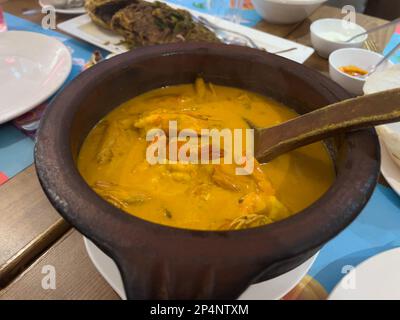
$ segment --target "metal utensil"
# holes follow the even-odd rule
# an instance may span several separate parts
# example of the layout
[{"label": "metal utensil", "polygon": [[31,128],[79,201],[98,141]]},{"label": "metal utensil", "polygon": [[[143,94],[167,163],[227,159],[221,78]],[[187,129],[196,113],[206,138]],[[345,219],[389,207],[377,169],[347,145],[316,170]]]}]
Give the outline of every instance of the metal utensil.
[{"label": "metal utensil", "polygon": [[[206,27],[217,33],[220,32],[224,32],[237,37],[239,39],[235,44],[245,43],[249,44],[249,46],[257,49],[261,48],[249,37],[248,36],[235,31],[224,28],[217,25],[202,16],[197,16],[193,15],[192,18],[197,22],[202,24]],[[231,43],[235,43],[233,42],[234,37],[230,37],[233,39],[231,40],[228,36],[227,41],[228,39],[228,44]],[[241,42],[240,39],[241,39],[243,40]],[[243,41],[244,38],[244,43]]]},{"label": "metal utensil", "polygon": [[285,49],[277,51],[271,52],[273,51],[268,51],[269,53],[276,54],[281,54],[289,52],[296,50],[298,49],[296,47],[292,47],[292,48]]},{"label": "metal utensil", "polygon": [[363,77],[368,77],[375,72],[378,68],[380,66],[394,54],[399,50],[400,46],[400,41],[396,46],[385,55],[377,64],[372,66],[366,70],[369,72]]},{"label": "metal utensil", "polygon": [[367,50],[374,52],[378,52],[380,51],[378,47],[375,42],[375,41],[369,39],[365,41],[364,46]]},{"label": "metal utensil", "polygon": [[348,43],[359,37],[369,34],[374,32],[388,27],[395,24],[400,23],[400,18],[398,18],[390,22],[374,28],[367,30],[367,31],[354,36],[344,42]]},{"label": "metal utensil", "polygon": [[23,9],[22,11],[22,15],[31,16],[41,14],[41,9]]},{"label": "metal utensil", "polygon": [[70,8],[78,8],[84,6],[84,0],[68,0],[67,3],[67,7]]},{"label": "metal utensil", "polygon": [[[257,45],[251,38],[244,34],[228,29],[219,26],[210,21],[206,18],[202,16],[193,16],[193,20],[204,25],[206,27],[215,33],[224,43],[229,44],[233,44],[247,46],[257,49],[261,50],[266,51],[265,49]],[[269,53],[276,54],[280,54],[290,52],[298,49],[295,47],[285,49]]]}]

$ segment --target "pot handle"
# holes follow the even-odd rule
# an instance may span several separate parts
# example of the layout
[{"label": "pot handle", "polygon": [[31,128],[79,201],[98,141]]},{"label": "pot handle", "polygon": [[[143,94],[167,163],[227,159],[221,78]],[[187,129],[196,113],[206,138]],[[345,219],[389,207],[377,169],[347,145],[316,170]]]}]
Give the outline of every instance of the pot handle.
[{"label": "pot handle", "polygon": [[119,265],[127,298],[134,300],[141,300],[148,299],[152,300],[179,299],[200,299],[204,300],[217,299],[235,299],[240,296],[253,281],[256,276],[263,270],[256,270],[253,263],[239,264],[237,261],[231,264],[225,263],[221,265],[210,263],[206,265],[183,260],[182,258],[174,258],[167,261],[162,261],[156,257],[147,257],[147,259],[142,256],[138,259],[128,259],[125,261]]}]

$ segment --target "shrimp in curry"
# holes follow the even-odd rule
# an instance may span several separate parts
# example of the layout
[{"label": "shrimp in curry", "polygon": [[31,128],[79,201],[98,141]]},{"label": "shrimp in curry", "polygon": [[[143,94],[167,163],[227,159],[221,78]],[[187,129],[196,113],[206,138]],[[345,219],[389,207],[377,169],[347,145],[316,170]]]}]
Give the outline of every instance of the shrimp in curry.
[{"label": "shrimp in curry", "polygon": [[[249,128],[245,118],[260,127],[273,126],[297,116],[295,112],[275,100],[244,90],[205,83],[201,78],[192,84],[167,87],[147,92],[119,106],[98,123],[91,131],[82,146],[78,159],[78,167],[83,177],[99,196],[126,212],[149,221],[174,227],[199,230],[234,230],[260,226],[278,221],[297,213],[317,200],[330,186],[334,178],[334,169],[328,153],[322,141],[285,154],[267,164],[260,164],[254,158],[254,171],[248,175],[236,175],[234,164],[208,164],[174,163],[168,160],[162,164],[150,164],[146,159],[146,150],[150,143],[146,139],[146,132],[154,127],[167,131],[169,122],[176,121],[179,129],[190,128],[200,135],[202,129]],[[223,157],[223,149],[215,157]]]}]

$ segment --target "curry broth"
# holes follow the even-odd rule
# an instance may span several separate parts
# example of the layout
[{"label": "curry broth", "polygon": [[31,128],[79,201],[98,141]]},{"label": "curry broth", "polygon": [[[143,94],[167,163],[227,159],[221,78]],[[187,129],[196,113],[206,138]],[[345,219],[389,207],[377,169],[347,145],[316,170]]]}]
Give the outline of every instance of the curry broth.
[{"label": "curry broth", "polygon": [[208,84],[198,79],[195,85],[182,85],[157,89],[138,96],[112,111],[91,130],[82,147],[78,159],[78,168],[85,180],[99,195],[128,213],[153,222],[176,227],[201,230],[238,229],[257,226],[277,221],[296,213],[313,203],[327,190],[334,180],[334,167],[323,142],[313,144],[283,155],[265,165],[257,166],[253,176],[233,176],[229,165],[162,164],[150,165],[146,160],[146,149],[149,143],[145,139],[145,131],[152,127],[162,126],[167,119],[175,119],[185,127],[195,128],[206,124],[208,128],[248,128],[244,117],[260,127],[272,126],[297,116],[296,113],[287,107],[269,98],[239,89]]}]

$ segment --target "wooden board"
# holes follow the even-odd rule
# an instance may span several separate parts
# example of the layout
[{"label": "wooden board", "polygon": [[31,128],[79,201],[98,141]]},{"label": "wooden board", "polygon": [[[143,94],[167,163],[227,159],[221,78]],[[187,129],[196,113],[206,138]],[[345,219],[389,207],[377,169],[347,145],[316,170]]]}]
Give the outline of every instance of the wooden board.
[{"label": "wooden board", "polygon": [[56,240],[60,237],[68,230],[69,226],[58,214],[51,206],[40,186],[33,166],[20,173],[0,188],[0,287],[4,286],[39,254],[46,249]]},{"label": "wooden board", "polygon": [[[71,230],[50,249],[43,255],[25,272],[4,290],[0,292],[0,300],[17,299],[54,299],[83,300],[94,299],[101,300],[120,299],[117,295],[105,281],[97,271],[89,259],[85,249],[82,236],[75,230]],[[55,289],[50,288],[44,289],[42,286],[42,282],[45,277],[49,275],[49,265],[55,272]],[[45,284],[50,284],[46,280]]]}]

